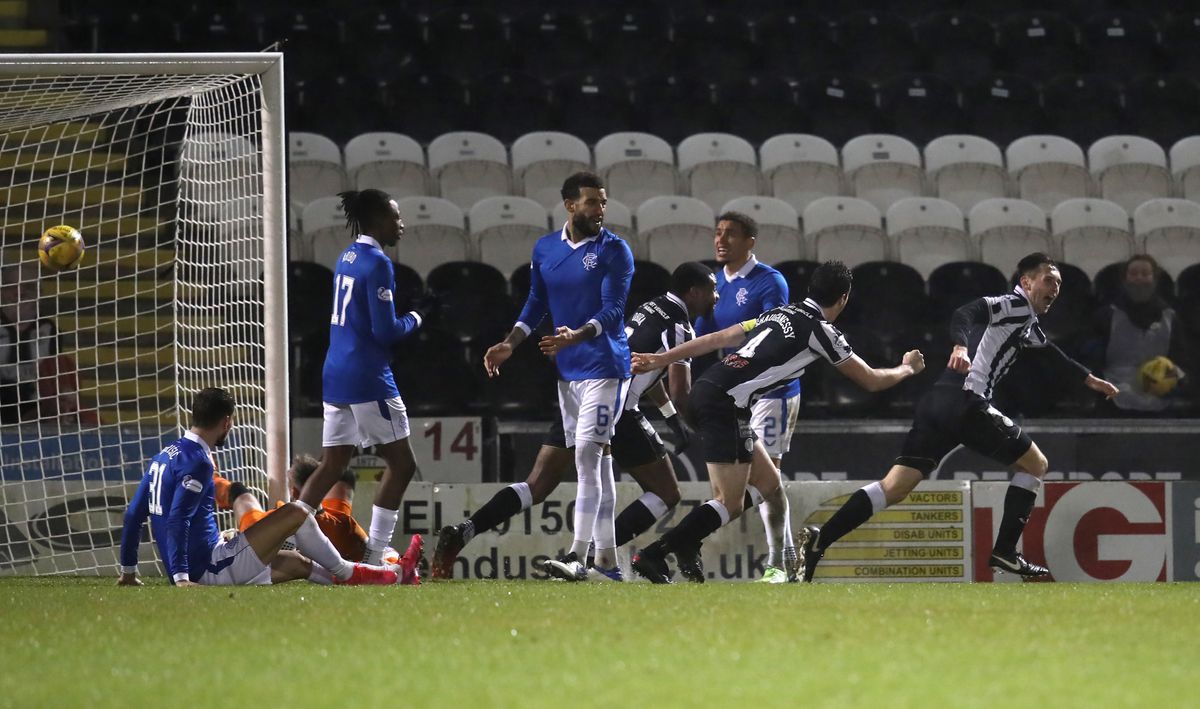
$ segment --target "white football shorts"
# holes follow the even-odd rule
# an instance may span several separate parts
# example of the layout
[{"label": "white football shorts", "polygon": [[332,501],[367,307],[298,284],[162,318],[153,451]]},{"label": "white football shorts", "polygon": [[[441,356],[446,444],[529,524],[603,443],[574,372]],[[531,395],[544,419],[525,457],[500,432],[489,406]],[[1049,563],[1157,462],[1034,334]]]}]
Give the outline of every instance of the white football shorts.
[{"label": "white football shorts", "polygon": [[199,584],[220,586],[233,585],[271,585],[271,569],[261,561],[242,533],[236,533],[227,540],[223,539],[211,552],[209,564],[205,573],[198,580]]},{"label": "white football shorts", "polygon": [[751,427],[771,458],[781,458],[790,450],[790,443],[796,423],[800,400],[800,394],[787,398],[763,398],[751,405]]},{"label": "white football shorts", "polygon": [[347,445],[364,447],[388,443],[407,438],[411,434],[405,405],[400,396],[391,399],[351,404],[338,404],[324,403],[322,441],[324,447],[342,446]]},{"label": "white football shorts", "polygon": [[625,400],[628,394],[630,380],[610,378],[558,382],[558,393],[566,447],[574,447],[577,440],[606,444],[610,441],[617,422],[625,406]]}]

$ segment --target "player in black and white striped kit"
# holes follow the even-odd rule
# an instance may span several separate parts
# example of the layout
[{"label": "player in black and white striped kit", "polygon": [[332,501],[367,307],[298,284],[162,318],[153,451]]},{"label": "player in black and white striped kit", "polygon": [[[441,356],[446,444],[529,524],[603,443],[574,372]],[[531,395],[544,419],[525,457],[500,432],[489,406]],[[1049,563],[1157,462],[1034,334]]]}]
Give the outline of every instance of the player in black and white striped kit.
[{"label": "player in black and white striped kit", "polygon": [[679,359],[698,356],[718,349],[740,347],[707,370],[693,386],[690,406],[701,440],[715,497],[696,508],[663,537],[642,550],[633,561],[633,570],[655,583],[669,583],[671,574],[665,556],[673,552],[682,575],[692,582],[704,582],[699,550],[703,539],[741,514],[748,483],[758,486],[764,496],[774,492],[780,482],[769,456],[750,426],[751,405],[766,392],[800,376],[808,365],[823,358],[855,383],[873,392],[886,389],[923,370],[923,356],[916,350],[905,353],[901,366],[875,370],[855,354],[840,331],[831,324],[843,311],[851,294],[852,274],[841,262],[828,262],[815,269],[806,301],[775,307],[753,319],[701,337],[660,354],[636,353],[632,356],[634,374],[653,371]]},{"label": "player in black and white striped kit", "polygon": [[959,308],[952,317],[950,329],[954,346],[945,372],[918,404],[911,429],[899,455],[884,479],[856,491],[822,528],[806,527],[799,537],[806,558],[804,580],[811,581],[817,564],[830,545],[868,520],[874,514],[900,501],[954,449],[962,445],[1016,469],[1006,496],[1003,516],[990,560],[990,567],[1023,576],[1041,576],[1049,572],[1045,567],[1029,562],[1015,548],[1035,503],[1037,491],[1049,462],[1027,433],[990,403],[996,386],[1021,351],[1040,352],[1048,365],[1059,371],[1064,378],[1080,380],[1089,388],[1111,399],[1118,391],[1112,383],[1099,379],[1048,341],[1038,322],[1059,294],[1062,279],[1054,262],[1043,253],[1033,253],[1018,262],[1019,283],[1010,294],[977,299]]}]

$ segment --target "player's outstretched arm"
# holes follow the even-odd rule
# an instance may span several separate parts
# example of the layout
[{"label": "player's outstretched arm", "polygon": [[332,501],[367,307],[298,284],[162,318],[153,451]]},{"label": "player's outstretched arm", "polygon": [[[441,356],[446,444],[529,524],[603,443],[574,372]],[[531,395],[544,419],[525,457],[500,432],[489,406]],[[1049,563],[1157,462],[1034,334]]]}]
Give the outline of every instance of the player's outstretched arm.
[{"label": "player's outstretched arm", "polygon": [[500,366],[511,356],[514,349],[527,338],[528,331],[523,328],[523,323],[517,323],[504,340],[490,347],[485,353],[483,360],[485,371],[489,377],[500,376]]},{"label": "player's outstretched arm", "polygon": [[635,353],[631,356],[633,373],[639,374],[664,368],[670,364],[680,360],[697,357],[720,349],[738,346],[745,341],[748,330],[753,328],[755,321],[745,321],[728,327],[722,330],[699,337],[660,353]]},{"label": "player's outstretched arm", "polygon": [[1087,387],[1103,395],[1107,399],[1112,399],[1117,395],[1119,391],[1118,387],[1108,381],[1096,377],[1092,374],[1088,374],[1084,382]]},{"label": "player's outstretched arm", "polygon": [[876,369],[869,366],[858,355],[852,355],[836,366],[838,371],[864,389],[871,392],[878,392],[894,386],[905,379],[924,370],[924,359],[920,350],[911,350],[903,356],[901,365],[891,368]]},{"label": "player's outstretched arm", "polygon": [[120,549],[120,575],[117,584],[121,586],[139,586],[143,583],[137,578],[138,550],[142,530],[149,513],[148,502],[149,475],[144,475],[130,502],[124,515]]}]

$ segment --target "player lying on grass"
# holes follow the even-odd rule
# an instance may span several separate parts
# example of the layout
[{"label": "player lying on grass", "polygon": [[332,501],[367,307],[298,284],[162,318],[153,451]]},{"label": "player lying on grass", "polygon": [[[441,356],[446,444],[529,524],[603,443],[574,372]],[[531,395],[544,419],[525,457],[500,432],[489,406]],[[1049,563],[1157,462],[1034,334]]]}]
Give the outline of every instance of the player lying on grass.
[{"label": "player lying on grass", "polygon": [[1037,491],[1049,465],[1045,455],[1025,432],[990,403],[996,386],[1020,353],[1029,350],[1041,353],[1046,365],[1067,380],[1076,380],[1111,400],[1119,391],[1112,383],[1096,377],[1048,341],[1037,318],[1047,312],[1058,295],[1063,281],[1055,262],[1043,253],[1032,253],[1018,263],[1019,282],[1008,295],[979,298],[960,307],[952,316],[950,328],[953,347],[946,371],[918,403],[911,428],[898,457],[884,478],[855,492],[823,527],[807,526],[801,533],[805,559],[804,581],[810,582],[826,549],[880,511],[901,501],[960,444],[1016,470],[1005,497],[1003,515],[989,563],[992,568],[1024,576],[1043,576],[1049,569],[1026,560],[1015,548],[1036,502]]},{"label": "player lying on grass", "polygon": [[702,441],[714,497],[693,510],[660,539],[641,550],[632,563],[634,571],[656,583],[669,583],[671,575],[665,556],[673,552],[682,575],[692,582],[704,582],[700,553],[701,541],[741,513],[748,484],[764,485],[758,489],[765,498],[781,481],[764,447],[750,426],[751,407],[758,397],[801,375],[809,364],[823,358],[861,387],[873,392],[887,389],[924,369],[922,353],[915,350],[905,353],[900,367],[873,369],[854,353],[841,332],[830,323],[842,313],[850,296],[852,273],[843,263],[830,261],[815,269],[809,288],[809,297],[801,303],[778,306],[756,317],[660,353],[633,353],[633,373],[657,370],[678,359],[698,356],[723,348],[739,348],[708,369],[694,385],[690,406]]},{"label": "player lying on grass", "polygon": [[[352,504],[357,478],[353,470],[347,469],[326,495],[314,517],[320,529],[341,557],[351,562],[362,562],[368,535],[352,516]],[[232,510],[239,531],[244,532],[275,511],[266,511],[260,500],[250,489],[240,482],[231,482],[214,472],[215,499],[218,509]],[[419,576],[417,568],[423,549],[421,535],[413,535],[404,556],[398,555],[390,548],[385,552],[383,565],[396,571],[402,585],[419,585]],[[305,482],[320,463],[313,456],[301,455],[295,458],[287,473],[291,497],[296,498]],[[298,551],[311,558],[319,558],[305,548],[297,545]]]},{"label": "player lying on grass", "polygon": [[[669,399],[663,385],[664,371],[633,377],[625,410],[617,424],[611,445],[612,454],[603,460],[603,465],[611,467],[613,458],[643,489],[644,493],[615,517],[615,541],[618,548],[644,532],[673,509],[681,498],[675,473],[661,438],[637,406],[644,399],[658,408],[676,436],[676,453],[688,447],[689,435],[676,408],[685,410],[691,384],[689,361],[674,362],[668,376],[671,391]],[[545,499],[570,471],[575,452],[567,446],[560,418],[551,424],[528,479],[502,489],[464,522],[441,529],[432,564],[433,578],[452,578],[455,558],[472,538]],[[664,350],[693,338],[692,320],[711,313],[716,297],[712,270],[699,262],[689,262],[676,267],[669,292],[640,305],[627,321],[626,334],[632,348]],[[587,577],[587,561],[570,552],[562,558],[548,561],[546,571],[559,578],[579,581]]]},{"label": "player lying on grass", "polygon": [[[126,511],[121,540],[119,585],[142,585],[137,576],[138,549],[147,517],[169,579],[175,586],[265,584],[307,579],[316,583],[395,584],[399,578],[394,570],[347,562],[337,552],[316,523],[312,510],[299,501],[285,504],[251,528],[222,540],[216,526],[212,450],[223,444],[232,426],[235,404],[227,390],[208,387],[197,394],[192,403],[190,430],[153,457]],[[280,549],[286,540],[294,535],[303,549],[327,549],[327,557],[316,563],[297,552]]]}]

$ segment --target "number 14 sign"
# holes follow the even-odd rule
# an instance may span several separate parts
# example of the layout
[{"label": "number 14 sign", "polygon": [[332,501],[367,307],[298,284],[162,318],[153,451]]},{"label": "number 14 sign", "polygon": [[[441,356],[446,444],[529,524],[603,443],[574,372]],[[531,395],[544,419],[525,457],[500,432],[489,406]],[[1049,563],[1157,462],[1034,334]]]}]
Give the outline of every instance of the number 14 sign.
[{"label": "number 14 sign", "polygon": [[[477,483],[482,481],[482,444],[481,419],[473,417],[410,418],[410,444],[414,452],[420,472],[419,479],[429,482],[460,483]],[[382,473],[383,460],[375,456],[365,455],[356,457],[351,463],[361,480],[374,479],[373,473]]]}]

